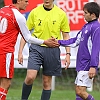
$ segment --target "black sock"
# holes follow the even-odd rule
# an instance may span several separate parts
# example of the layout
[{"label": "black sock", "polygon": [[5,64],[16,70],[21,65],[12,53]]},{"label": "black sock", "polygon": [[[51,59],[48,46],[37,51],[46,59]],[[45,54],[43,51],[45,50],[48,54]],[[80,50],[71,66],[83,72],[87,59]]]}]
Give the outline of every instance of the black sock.
[{"label": "black sock", "polygon": [[33,85],[27,85],[24,83],[23,82],[22,94],[22,98],[21,96],[22,99],[20,100],[28,100],[28,98],[31,92],[32,86]]},{"label": "black sock", "polygon": [[51,90],[45,90],[43,89],[41,97],[41,100],[50,100],[51,92]]}]

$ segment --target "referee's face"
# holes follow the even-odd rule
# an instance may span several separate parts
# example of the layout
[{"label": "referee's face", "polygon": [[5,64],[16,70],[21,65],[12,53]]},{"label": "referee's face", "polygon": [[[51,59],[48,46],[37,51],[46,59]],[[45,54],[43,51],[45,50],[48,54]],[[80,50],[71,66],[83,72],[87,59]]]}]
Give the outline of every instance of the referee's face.
[{"label": "referee's face", "polygon": [[53,6],[53,4],[54,0],[44,0],[44,6],[47,8],[52,8]]}]

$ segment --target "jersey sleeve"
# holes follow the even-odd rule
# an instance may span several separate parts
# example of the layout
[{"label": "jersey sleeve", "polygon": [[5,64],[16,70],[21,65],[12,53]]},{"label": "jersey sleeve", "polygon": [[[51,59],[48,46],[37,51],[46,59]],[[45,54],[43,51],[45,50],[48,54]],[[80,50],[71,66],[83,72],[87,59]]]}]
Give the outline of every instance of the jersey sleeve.
[{"label": "jersey sleeve", "polygon": [[69,40],[58,40],[58,43],[62,46],[66,47],[66,46],[74,48],[75,47],[79,45],[81,38],[81,32],[77,32],[79,33],[76,35],[76,37],[68,39]]},{"label": "jersey sleeve", "polygon": [[75,40],[76,42],[76,38],[71,38],[67,40],[58,40],[58,43],[62,46],[66,46],[64,47],[68,46],[67,47],[69,46],[70,47],[75,47],[76,45]]},{"label": "jersey sleeve", "polygon": [[100,46],[100,28],[95,28],[95,31],[93,35],[92,33],[92,47],[91,54],[90,67],[98,67],[99,58]]},{"label": "jersey sleeve", "polygon": [[44,40],[36,38],[31,36],[31,34],[26,25],[26,20],[24,16],[16,9],[12,9],[14,14],[19,27],[22,34],[22,35],[27,42],[41,45],[42,43],[43,45]]},{"label": "jersey sleeve", "polygon": [[68,18],[66,15],[66,13],[63,13],[61,17],[62,18],[61,27],[61,31],[66,32],[70,32],[70,30]]}]

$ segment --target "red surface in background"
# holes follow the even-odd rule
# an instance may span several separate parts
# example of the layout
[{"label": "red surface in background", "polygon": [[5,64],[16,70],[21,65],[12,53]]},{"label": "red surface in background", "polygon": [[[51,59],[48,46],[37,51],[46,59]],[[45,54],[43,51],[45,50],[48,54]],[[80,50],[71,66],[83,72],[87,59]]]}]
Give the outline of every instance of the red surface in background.
[{"label": "red surface in background", "polygon": [[[71,13],[68,17],[69,17],[69,20],[70,18],[69,22],[71,31],[73,31],[80,30],[85,23],[84,18],[82,13],[77,16],[75,16],[77,14],[75,12],[82,10],[83,10],[84,2],[88,2],[88,0],[78,0],[82,3],[80,3],[81,9],[78,8],[78,1],[77,0],[73,0],[74,4],[75,2],[75,6],[74,10],[71,11],[74,12],[74,16],[76,18],[73,18],[73,20],[70,19],[72,17]],[[37,5],[43,3],[43,0],[27,0],[29,1],[29,5],[27,7],[25,11],[21,11],[22,13],[26,13],[31,11],[31,10],[37,6],[39,6]],[[65,8],[66,12],[65,10],[66,13],[72,12],[66,8],[69,6],[71,9],[72,5],[72,1],[62,0],[56,0],[56,3],[60,1],[60,4],[56,5],[58,6],[62,9],[61,7],[63,6],[61,6],[64,1],[65,6],[62,7]],[[12,3],[12,0],[4,0],[5,5],[8,5]],[[68,3],[66,2],[70,2],[68,4],[70,5],[65,5]],[[83,18],[77,18],[81,16]],[[73,21],[74,20],[74,23]]]},{"label": "red surface in background", "polygon": [[[39,4],[43,3],[43,0],[28,0],[29,4],[27,7],[25,11],[22,12],[28,12],[34,8]],[[5,5],[7,5],[12,4],[12,0],[4,0]]]}]

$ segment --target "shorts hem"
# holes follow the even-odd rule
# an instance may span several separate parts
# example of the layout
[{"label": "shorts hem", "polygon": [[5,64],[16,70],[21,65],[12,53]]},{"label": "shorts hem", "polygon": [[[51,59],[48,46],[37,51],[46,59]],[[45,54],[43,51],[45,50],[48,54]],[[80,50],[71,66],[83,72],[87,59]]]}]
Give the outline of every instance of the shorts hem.
[{"label": "shorts hem", "polygon": [[61,74],[44,74],[43,72],[43,75],[50,76],[61,76]]}]

